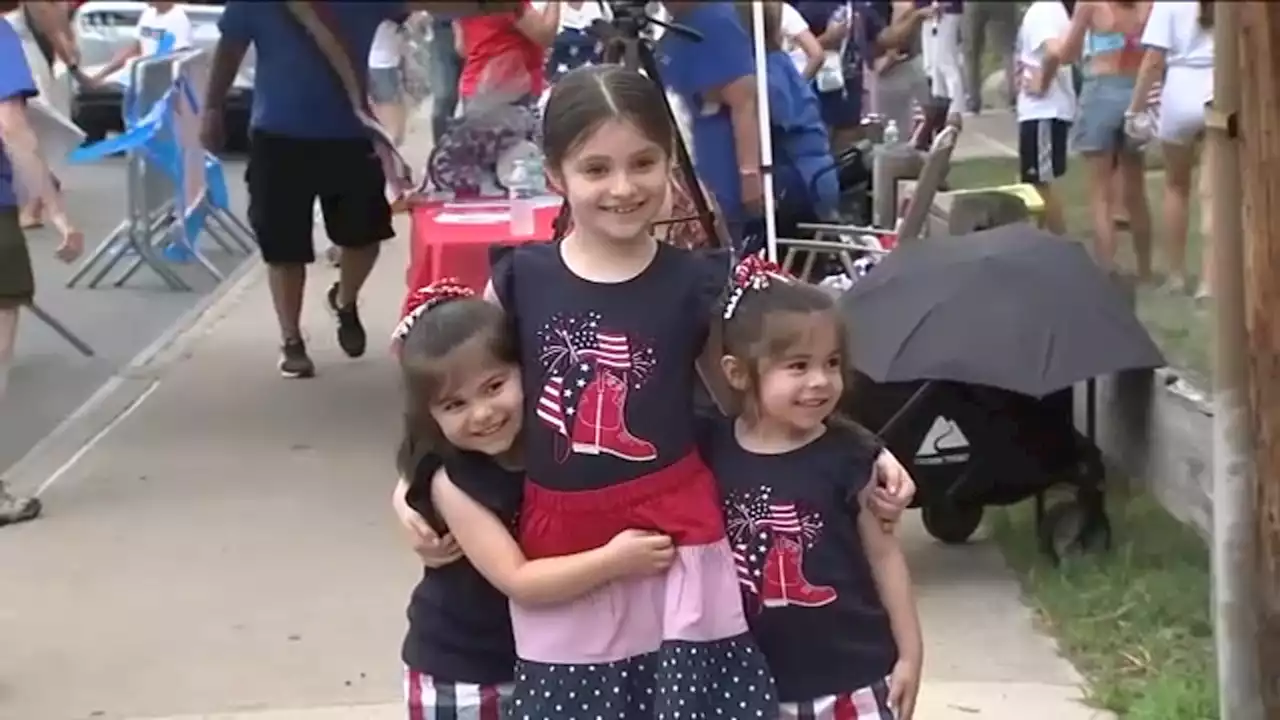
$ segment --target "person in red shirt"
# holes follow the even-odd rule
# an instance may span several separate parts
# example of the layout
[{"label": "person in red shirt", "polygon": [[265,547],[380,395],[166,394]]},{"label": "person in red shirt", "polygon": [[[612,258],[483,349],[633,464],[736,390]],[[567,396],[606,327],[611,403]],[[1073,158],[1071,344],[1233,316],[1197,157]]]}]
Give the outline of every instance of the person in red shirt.
[{"label": "person in red shirt", "polygon": [[467,17],[454,21],[455,41],[463,61],[459,84],[459,95],[464,108],[479,95],[495,92],[512,92],[522,97],[537,98],[544,89],[543,69],[547,52],[553,43],[560,24],[560,2],[539,3],[541,10],[527,0],[515,11]]}]

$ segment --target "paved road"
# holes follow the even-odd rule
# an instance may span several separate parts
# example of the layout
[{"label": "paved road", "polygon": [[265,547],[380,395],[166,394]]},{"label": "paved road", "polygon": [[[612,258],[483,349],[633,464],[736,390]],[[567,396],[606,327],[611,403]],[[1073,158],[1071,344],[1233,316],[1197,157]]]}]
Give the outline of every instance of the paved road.
[{"label": "paved road", "polygon": [[[0,400],[0,473],[13,464],[83,403],[117,371],[158,338],[217,285],[215,281],[196,266],[182,267],[182,273],[197,290],[193,292],[172,292],[151,272],[143,268],[123,288],[115,289],[109,281],[98,289],[66,289],[65,282],[72,270],[52,258],[56,240],[51,230],[32,231],[29,238],[38,284],[37,302],[95,348],[98,357],[84,358],[33,316],[27,314],[20,325],[17,353],[8,396]],[[73,215],[85,231],[90,248],[112,231],[123,217],[125,204],[123,161],[111,161],[100,165],[76,167],[62,174]],[[229,160],[226,174],[237,209],[244,208],[243,163]],[[229,257],[217,250],[217,245],[205,240],[209,257],[226,273],[244,258]]]}]

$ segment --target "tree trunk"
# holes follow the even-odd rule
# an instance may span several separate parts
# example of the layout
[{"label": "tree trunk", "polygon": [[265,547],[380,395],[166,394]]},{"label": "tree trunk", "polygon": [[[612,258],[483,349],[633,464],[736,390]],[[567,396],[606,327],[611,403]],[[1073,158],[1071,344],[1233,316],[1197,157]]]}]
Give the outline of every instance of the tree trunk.
[{"label": "tree trunk", "polygon": [[1240,158],[1231,119],[1238,116],[1240,104],[1239,41],[1239,2],[1216,3],[1214,35],[1217,58],[1209,129],[1200,168],[1201,182],[1212,188],[1210,207],[1201,207],[1201,213],[1211,212],[1212,224],[1204,238],[1214,254],[1212,283],[1216,308],[1215,330],[1212,536],[1213,604],[1221,720],[1259,720],[1263,718],[1258,678],[1257,631],[1257,561],[1254,510],[1257,494],[1253,469],[1254,448],[1247,378],[1245,307]]},{"label": "tree trunk", "polygon": [[1241,75],[1240,154],[1244,204],[1244,280],[1248,367],[1255,446],[1255,467],[1257,475],[1257,498],[1256,509],[1259,559],[1258,646],[1263,707],[1267,720],[1280,720],[1280,317],[1280,181],[1280,72],[1280,4],[1252,1],[1239,4],[1241,34],[1238,59]]}]

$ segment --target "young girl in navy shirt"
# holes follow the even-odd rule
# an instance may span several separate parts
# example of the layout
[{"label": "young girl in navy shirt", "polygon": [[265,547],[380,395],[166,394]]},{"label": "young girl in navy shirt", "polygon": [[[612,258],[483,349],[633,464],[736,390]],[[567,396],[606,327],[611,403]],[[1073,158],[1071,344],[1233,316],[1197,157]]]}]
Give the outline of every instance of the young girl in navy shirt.
[{"label": "young girl in navy shirt", "polygon": [[724,306],[724,374],[739,396],[739,416],[712,425],[701,443],[720,484],[730,542],[753,633],[775,676],[783,719],[910,720],[919,682],[922,653],[919,623],[906,562],[896,537],[869,510],[872,468],[877,449],[834,415],[845,388],[847,338],[831,296],[819,288],[786,279],[777,267],[750,256],[736,269],[733,288]]},{"label": "young girl in navy shirt", "polygon": [[517,356],[503,311],[455,282],[444,281],[417,292],[396,334],[409,407],[399,462],[402,474],[413,481],[405,490],[408,503],[433,520],[439,532],[450,526],[492,536],[488,544],[474,546],[478,556],[427,570],[412,595],[408,613],[409,625],[402,652],[406,668],[406,697],[409,720],[470,718],[497,720],[508,712],[516,659],[506,596],[531,606],[566,601],[617,578],[664,571],[675,558],[671,538],[649,532],[625,529],[601,546],[574,555],[527,561],[510,536],[521,503],[521,437],[523,394]]}]

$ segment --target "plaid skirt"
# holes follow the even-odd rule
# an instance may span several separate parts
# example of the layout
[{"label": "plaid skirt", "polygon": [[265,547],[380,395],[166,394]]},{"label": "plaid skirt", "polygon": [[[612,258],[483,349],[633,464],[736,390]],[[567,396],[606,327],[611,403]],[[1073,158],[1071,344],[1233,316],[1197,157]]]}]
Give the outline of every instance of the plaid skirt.
[{"label": "plaid skirt", "polygon": [[800,702],[780,703],[779,720],[896,720],[897,714],[890,708],[888,700],[888,681],[884,680],[852,692],[835,695],[830,695]]},{"label": "plaid skirt", "polygon": [[507,708],[513,687],[511,683],[495,685],[438,681],[426,674],[408,667],[405,674],[405,692],[408,720],[504,720],[507,716]]}]

